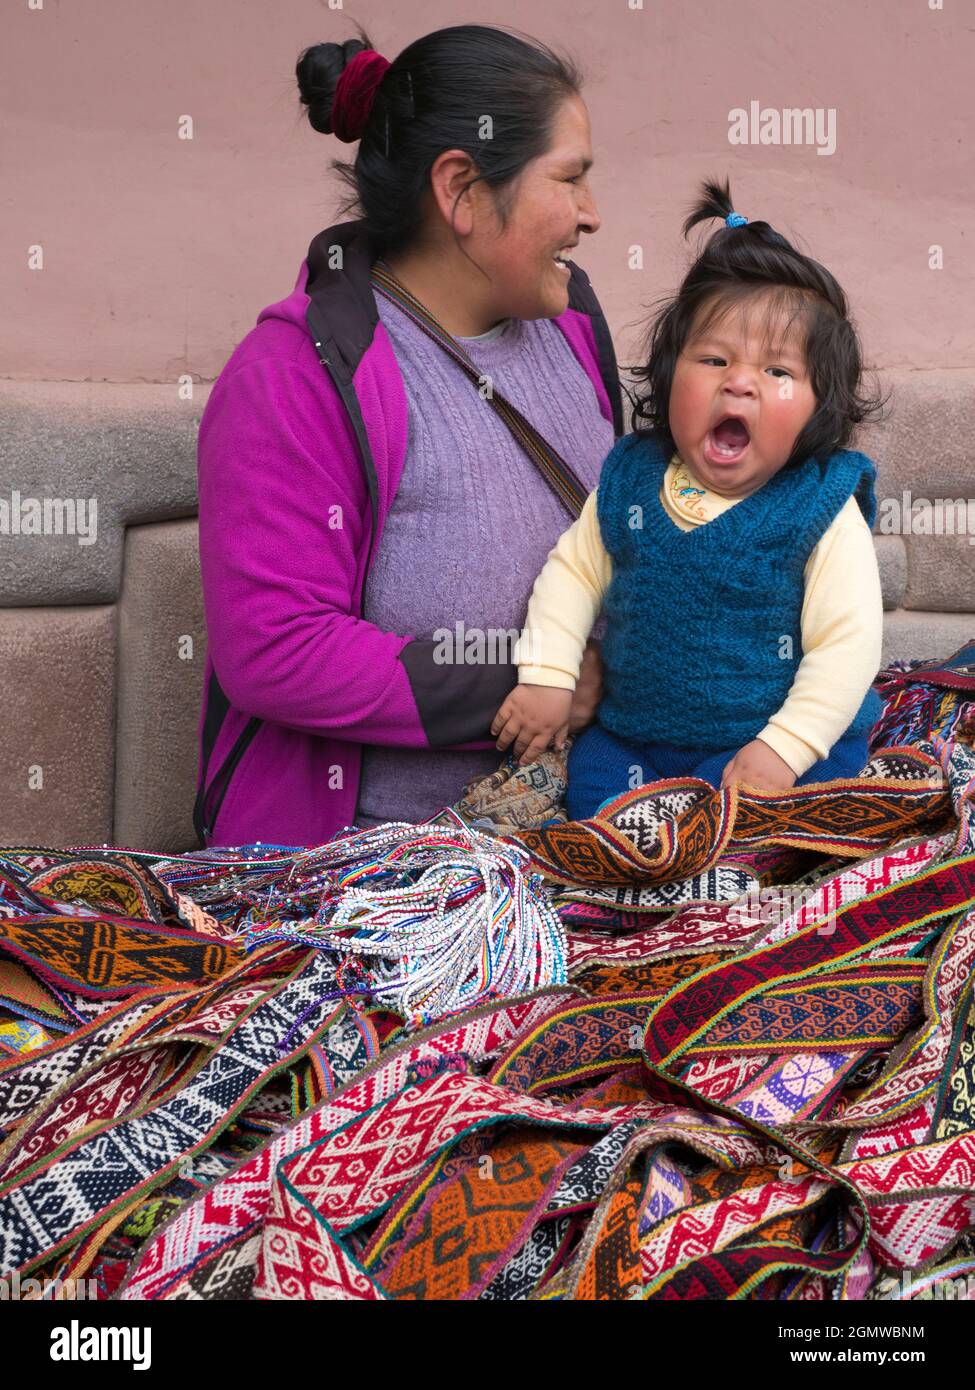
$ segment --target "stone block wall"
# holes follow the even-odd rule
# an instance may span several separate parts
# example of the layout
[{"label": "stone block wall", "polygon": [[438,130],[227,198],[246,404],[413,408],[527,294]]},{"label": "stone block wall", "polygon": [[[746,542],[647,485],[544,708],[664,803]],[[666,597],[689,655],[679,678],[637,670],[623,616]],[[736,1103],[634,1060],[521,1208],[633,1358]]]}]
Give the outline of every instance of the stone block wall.
[{"label": "stone block wall", "polygon": [[[192,818],[205,641],[196,525],[196,435],[209,389],[197,387],[192,401],[180,400],[173,385],[1,382],[3,420],[0,503],[49,500],[48,533],[32,535],[0,531],[0,670],[5,718],[0,725],[0,844],[112,844],[175,853],[196,847]],[[891,415],[884,425],[864,432],[858,444],[879,466],[877,543],[886,609],[884,659],[945,657],[975,633],[975,369],[884,372],[881,379],[891,392]],[[963,501],[972,527],[959,535],[940,532],[904,522],[905,493],[910,504]],[[66,507],[69,498],[97,503],[97,523],[88,509]]]}]

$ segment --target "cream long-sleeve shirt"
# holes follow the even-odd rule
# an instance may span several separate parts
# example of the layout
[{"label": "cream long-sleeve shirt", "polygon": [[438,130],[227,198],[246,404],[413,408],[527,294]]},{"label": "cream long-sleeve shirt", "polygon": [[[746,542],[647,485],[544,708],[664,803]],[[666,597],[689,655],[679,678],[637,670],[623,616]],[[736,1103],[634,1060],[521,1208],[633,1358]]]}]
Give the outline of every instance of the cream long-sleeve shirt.
[{"label": "cream long-sleeve shirt", "polygon": [[[802,656],[787,698],[758,734],[800,777],[825,756],[849,726],[880,666],[884,609],[873,538],[854,497],[850,497],[810,554],[804,570],[804,595],[801,613]],[[590,494],[577,521],[559,538],[534,586],[523,633],[514,653],[521,683],[575,689],[584,648],[614,570],[600,534],[595,491]],[[684,531],[707,523],[741,499],[724,498],[704,487],[675,454],[665,474],[659,498],[669,518]]]}]

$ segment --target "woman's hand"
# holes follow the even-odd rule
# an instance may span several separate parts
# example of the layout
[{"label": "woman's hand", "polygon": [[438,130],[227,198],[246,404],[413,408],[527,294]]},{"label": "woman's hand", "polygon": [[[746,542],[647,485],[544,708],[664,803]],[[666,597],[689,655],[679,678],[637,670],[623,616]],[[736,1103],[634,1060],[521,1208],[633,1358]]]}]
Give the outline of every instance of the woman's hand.
[{"label": "woman's hand", "polygon": [[592,721],[603,692],[601,646],[598,640],[590,638],[584,651],[579,676],[571,705],[568,724],[569,733],[575,734]]},{"label": "woman's hand", "polygon": [[744,783],[758,790],[771,791],[785,791],[796,784],[796,773],[770,746],[757,738],[740,749],[724,768],[721,783],[722,789],[734,783]]},{"label": "woman's hand", "polygon": [[553,743],[560,750],[569,729],[569,714],[574,692],[554,687],[520,684],[509,694],[499,709],[491,725],[491,735],[497,737],[497,749],[502,752],[514,741],[514,753],[521,765],[529,763]]}]

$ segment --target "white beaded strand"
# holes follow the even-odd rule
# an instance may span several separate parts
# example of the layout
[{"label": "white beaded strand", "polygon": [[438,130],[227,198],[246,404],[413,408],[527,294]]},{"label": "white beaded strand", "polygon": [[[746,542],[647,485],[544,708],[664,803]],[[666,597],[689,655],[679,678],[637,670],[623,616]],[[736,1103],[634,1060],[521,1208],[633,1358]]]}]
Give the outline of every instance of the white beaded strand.
[{"label": "white beaded strand", "polygon": [[542,889],[541,877],[531,872],[529,855],[520,847],[479,832],[457,818],[454,826],[395,822],[343,836],[296,857],[288,882],[296,872],[304,879],[305,901],[313,883],[320,894],[316,916],[289,921],[251,921],[246,935],[253,946],[269,940],[291,940],[328,946],[337,953],[366,958],[374,1001],[403,1015],[417,1025],[466,1009],[479,1002],[565,982],[567,951],[564,927]]}]

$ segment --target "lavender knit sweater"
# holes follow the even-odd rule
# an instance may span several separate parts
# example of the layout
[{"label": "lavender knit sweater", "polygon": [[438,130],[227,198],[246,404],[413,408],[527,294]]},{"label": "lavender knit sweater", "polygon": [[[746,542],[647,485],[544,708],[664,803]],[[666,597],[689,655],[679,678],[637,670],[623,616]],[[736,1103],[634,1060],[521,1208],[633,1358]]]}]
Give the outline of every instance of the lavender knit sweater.
[{"label": "lavender knit sweater", "polygon": [[[409,439],[402,479],[387,520],[366,593],[365,620],[388,630],[427,638],[462,621],[466,629],[521,629],[533,583],[559,535],[572,519],[489,403],[482,400],[464,373],[393,303],[377,295],[378,310],[402,370],[408,403]],[[602,462],[614,443],[612,425],[602,417],[593,385],[560,330],[550,320],[510,320],[479,338],[460,339],[474,363],[568,461],[588,488],[596,487]],[[466,781],[493,771],[502,757],[496,752],[449,752],[372,746],[364,748],[357,823],[366,826],[390,819],[423,820],[458,798]]]}]

